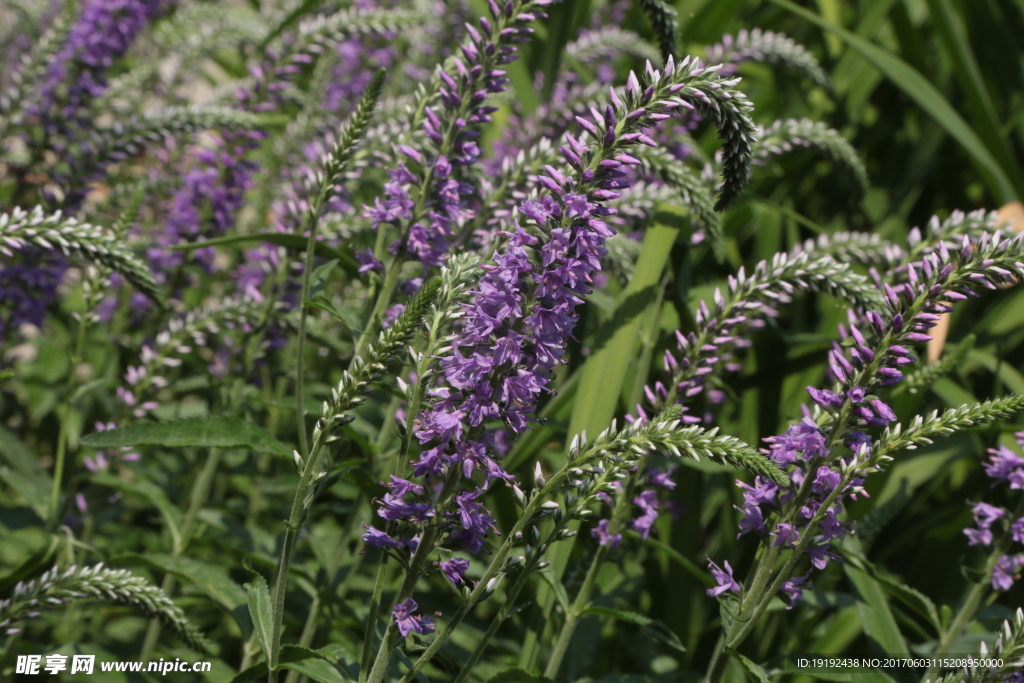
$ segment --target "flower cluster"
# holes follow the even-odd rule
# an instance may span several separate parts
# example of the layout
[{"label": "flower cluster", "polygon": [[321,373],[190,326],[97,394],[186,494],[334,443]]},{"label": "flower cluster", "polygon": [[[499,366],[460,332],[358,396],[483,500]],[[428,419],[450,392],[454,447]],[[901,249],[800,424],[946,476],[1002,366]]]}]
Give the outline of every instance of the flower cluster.
[{"label": "flower cluster", "polygon": [[56,298],[57,288],[61,281],[67,267],[64,259],[39,251],[30,251],[20,255],[19,262],[4,264],[0,269],[0,340],[4,339],[13,331],[26,324],[32,325],[38,328],[43,325],[49,304]]},{"label": "flower cluster", "polygon": [[[184,316],[170,320],[165,328],[159,331],[154,340],[141,344],[140,364],[128,367],[123,378],[124,382],[116,391],[120,403],[137,418],[145,417],[160,405],[153,398],[157,391],[168,385],[168,379],[164,374],[183,364],[180,356],[210,345],[210,336],[223,334],[232,330],[249,330],[256,315],[256,303],[250,298],[230,298],[192,311]],[[211,371],[216,375],[215,368],[211,367]],[[215,365],[220,359],[214,358]]]},{"label": "flower cluster", "polygon": [[474,193],[473,186],[463,180],[464,169],[476,163],[481,151],[476,142],[479,124],[488,123],[497,107],[486,105],[488,98],[505,90],[508,79],[501,66],[517,59],[517,43],[528,41],[533,31],[527,24],[546,17],[543,10],[552,0],[511,0],[502,6],[489,0],[490,18],[480,17],[477,27],[466,23],[467,39],[460,47],[461,56],[450,57],[449,66],[438,70],[440,109],[428,105],[423,108],[423,132],[430,143],[422,151],[406,144],[398,145],[398,151],[406,160],[388,171],[390,179],[384,188],[384,200],[377,198],[373,207],[366,207],[365,216],[371,218],[375,230],[385,223],[408,224],[408,230],[390,246],[393,253],[401,249],[428,266],[443,264],[452,243],[459,237],[455,230],[474,215],[463,199]]},{"label": "flower cluster", "polygon": [[[735,276],[729,275],[727,290],[715,289],[711,306],[701,300],[695,313],[697,329],[686,335],[676,331],[678,357],[667,349],[664,356],[664,370],[672,376],[668,386],[659,381],[644,390],[651,409],[656,412],[671,402],[693,403],[703,394],[710,404],[722,403],[725,397],[722,391],[714,388],[712,381],[720,371],[737,372],[741,367],[735,360],[735,352],[750,346],[749,333],[764,326],[766,318],[778,316],[780,305],[790,302],[795,292],[811,290],[826,291],[857,306],[871,306],[881,301],[871,281],[850,270],[830,257],[803,252],[792,255],[784,253],[776,254],[771,260],[758,263],[749,275],[742,266]],[[637,419],[648,420],[648,411],[640,404],[635,409]],[[687,413],[684,406],[683,422],[699,422],[701,418]],[[709,422],[713,416],[707,411],[703,418]]]},{"label": "flower cluster", "polygon": [[[1024,545],[1024,513],[1017,517],[1006,509],[983,502],[972,503],[975,527],[965,528],[964,533],[968,539],[968,545],[994,549],[998,545],[992,530],[998,522],[1005,526],[1005,536],[998,546],[999,554],[991,568],[991,582],[993,590],[1008,591],[1019,577],[1024,564],[1024,551],[1012,555],[1009,551],[1012,543]],[[1010,489],[1024,491],[1024,458],[1005,445],[990,450],[989,462],[985,467],[985,473],[997,483],[1007,483]],[[1024,447],[1024,432],[1017,432],[1019,446]]]},{"label": "flower cluster", "polygon": [[[47,72],[36,108],[36,114],[45,118],[49,126],[60,129],[69,121],[79,121],[84,107],[107,88],[106,75],[113,63],[127,52],[139,34],[160,11],[165,4],[164,0],[86,0],[82,5],[79,17],[70,31],[66,42]],[[53,107],[62,107],[58,112]]]},{"label": "flower cluster", "polygon": [[411,597],[403,602],[396,605],[393,609],[393,614],[398,628],[403,638],[414,632],[421,634],[425,634],[434,632],[435,628],[431,618],[426,616],[415,615],[414,612],[418,609],[418,605]]},{"label": "flower cluster", "polygon": [[[671,491],[677,486],[673,478],[677,467],[673,466],[664,469],[657,467],[648,469],[637,483],[639,491],[630,501],[638,514],[630,520],[629,526],[646,540],[649,536],[662,511],[667,509],[676,512],[676,506],[669,502],[659,500],[659,490]],[[599,545],[609,545],[614,550],[621,542],[622,534],[612,527],[612,519],[601,519],[591,530],[591,535],[598,541]],[[602,491],[597,494],[602,501],[610,505],[615,504],[612,496]],[[612,481],[610,487],[621,493],[624,487],[621,481]]]},{"label": "flower cluster", "polygon": [[[949,301],[960,301],[977,294],[976,289],[995,287],[997,283],[1011,280],[1020,269],[1021,240],[1011,241],[998,232],[983,234],[973,242],[966,235],[956,256],[942,242],[920,260],[903,266],[905,281],[897,285],[882,284],[887,315],[869,309],[863,316],[851,315],[850,327],[839,330],[849,345],[834,345],[829,354],[829,371],[839,383],[831,390],[807,389],[819,409],[812,419],[811,414],[779,436],[767,438],[769,458],[789,468],[795,489],[784,489],[756,479],[753,486],[739,483],[744,490],[740,534],[755,532],[772,548],[796,550],[809,555],[812,567],[819,570],[838,557],[830,552],[831,542],[848,534],[850,528],[839,519],[844,499],[863,494],[863,476],[879,468],[872,451],[872,439],[862,428],[887,426],[897,418],[892,409],[873,392],[903,380],[902,367],[914,361],[905,344],[927,342],[940,314],[950,311]],[[790,603],[800,596],[806,574],[778,586]],[[766,522],[771,513],[778,513],[771,525]],[[845,445],[845,454],[837,449]]]},{"label": "flower cluster", "polygon": [[[470,478],[477,469],[485,473],[484,489],[496,481],[514,482],[494,457],[496,432],[484,423],[497,419],[517,435],[531,424],[536,403],[560,363],[576,321],[575,309],[581,303],[602,263],[604,241],[614,233],[604,219],[615,212],[604,203],[618,198],[628,185],[622,168],[640,163],[624,149],[637,144],[653,144],[645,129],[692,105],[731,107],[732,115],[743,116],[745,104],[727,81],[720,81],[714,71],[702,70],[686,60],[677,67],[671,59],[661,73],[648,66],[648,86],[644,88],[632,73],[624,92],[611,91],[612,103],[589,119],[580,116],[578,122],[593,142],[568,133],[560,152],[572,170],[568,176],[549,164],[537,180],[545,193],[522,203],[519,210],[533,229],[516,224],[502,249],[480,280],[475,300],[465,306],[461,329],[454,337],[451,354],[439,361],[446,383],[431,390],[433,404],[418,415],[414,436],[426,448],[414,463],[414,474],[433,482],[443,481],[441,493],[449,492],[453,508],[442,494],[435,501],[443,507],[432,514],[468,552],[478,553],[494,522],[477,500],[482,488],[453,493],[459,477]],[[419,507],[407,507],[395,489],[378,514],[412,522],[428,515]],[[643,513],[640,531],[648,531],[657,515],[657,505],[648,494],[638,496]],[[392,535],[368,531],[363,540],[374,546],[395,548],[401,542]],[[417,490],[403,485],[403,494],[419,495]],[[721,96],[728,89],[729,100]]]}]

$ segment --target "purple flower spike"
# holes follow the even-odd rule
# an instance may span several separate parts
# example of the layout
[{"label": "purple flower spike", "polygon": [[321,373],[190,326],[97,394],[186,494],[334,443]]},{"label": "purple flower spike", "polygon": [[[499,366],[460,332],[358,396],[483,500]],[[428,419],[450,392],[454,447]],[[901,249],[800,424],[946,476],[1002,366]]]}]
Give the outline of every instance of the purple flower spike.
[{"label": "purple flower spike", "polygon": [[649,537],[652,527],[658,518],[659,508],[656,491],[650,489],[642,492],[640,496],[634,498],[633,503],[641,508],[642,513],[641,516],[632,522],[632,528],[640,533],[641,537],[645,540]]}]

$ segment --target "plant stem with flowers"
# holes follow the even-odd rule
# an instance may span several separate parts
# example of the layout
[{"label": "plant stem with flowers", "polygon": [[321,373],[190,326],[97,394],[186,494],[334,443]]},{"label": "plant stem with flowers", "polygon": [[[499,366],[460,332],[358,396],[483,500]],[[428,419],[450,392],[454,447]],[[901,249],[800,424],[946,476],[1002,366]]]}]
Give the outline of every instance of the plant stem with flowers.
[{"label": "plant stem with flowers", "polygon": [[[1015,511],[1011,511],[982,502],[974,504],[974,516],[977,527],[963,530],[968,539],[968,545],[992,548],[980,576],[974,583],[958,611],[942,634],[933,656],[940,657],[947,655],[964,630],[975,618],[986,597],[994,592],[1009,590],[1024,567],[1024,553],[1011,554],[1010,549],[1016,543],[1024,546],[1024,458],[1004,446],[997,449],[990,449],[990,462],[985,468],[987,474],[997,482],[1006,481],[1012,490],[1021,490]],[[992,526],[1000,519],[1005,526],[1001,537],[995,543]],[[938,668],[931,666],[921,681],[928,681],[938,673]],[[1024,431],[1017,434],[1019,444],[1024,444]]]},{"label": "plant stem with flowers", "polygon": [[[537,182],[553,194],[524,202],[520,211],[538,227],[542,240],[518,226],[480,283],[480,296],[467,310],[461,332],[453,339],[452,354],[441,361],[448,387],[434,389],[435,404],[419,413],[416,436],[422,444],[439,443],[423,453],[416,463],[416,475],[443,479],[445,495],[431,504],[406,502],[396,491],[424,491],[422,487],[394,477],[379,515],[392,520],[422,518],[425,514],[432,521],[422,531],[405,583],[395,610],[409,601],[421,565],[414,559],[431,552],[439,522],[455,514],[445,510],[449,497],[459,506],[462,529],[455,527],[452,536],[474,555],[495,523],[475,500],[482,490],[448,495],[449,473],[461,471],[468,479],[477,467],[486,472],[488,486],[493,480],[514,481],[491,456],[493,434],[484,429],[484,419],[500,417],[514,433],[521,433],[528,425],[537,399],[548,383],[576,321],[572,313],[588,290],[592,274],[599,269],[604,240],[614,233],[601,218],[614,212],[601,203],[617,198],[628,185],[621,167],[640,163],[624,149],[635,144],[655,144],[643,130],[667,118],[675,110],[698,108],[713,115],[726,142],[726,176],[720,206],[729,205],[747,176],[753,127],[748,117],[749,103],[712,69],[704,69],[686,59],[677,67],[671,59],[661,73],[648,64],[645,89],[632,73],[622,98],[614,89],[605,112],[594,112],[595,123],[581,116],[576,119],[598,146],[593,150],[580,139],[568,134],[561,153],[577,175],[571,180],[550,165]],[[363,539],[380,548],[401,548],[401,542],[385,533],[370,529]],[[391,647],[380,648],[369,678],[374,683],[385,674]],[[393,645],[401,612],[392,612],[384,644]],[[536,270],[527,248],[537,246],[542,266]]]},{"label": "plant stem with flowers", "polygon": [[[385,232],[385,223],[397,226],[397,241],[390,247],[397,252],[383,263],[385,275],[364,329],[356,343],[355,354],[360,354],[381,324],[397,288],[406,258],[410,255],[427,266],[440,265],[446,257],[454,234],[450,223],[472,215],[461,203],[460,197],[471,192],[471,187],[461,179],[459,171],[474,164],[481,151],[474,140],[479,136],[478,125],[489,122],[496,107],[484,106],[490,95],[504,91],[508,81],[505,71],[497,67],[517,59],[515,43],[525,42],[533,31],[527,24],[548,16],[541,10],[551,4],[551,0],[509,0],[502,6],[489,0],[490,19],[480,17],[480,32],[471,24],[466,25],[469,38],[459,47],[465,62],[456,56],[450,60],[458,74],[455,79],[442,68],[438,72],[440,97],[444,108],[438,114],[429,104],[424,105],[423,131],[430,142],[420,151],[409,145],[399,145],[398,151],[409,160],[412,171],[402,162],[389,172],[392,181],[385,185],[386,200],[366,209],[381,237]],[[385,260],[383,240],[379,239],[374,256],[379,261]],[[414,202],[409,199],[413,187],[417,194]]]},{"label": "plant stem with flowers", "polygon": [[[630,425],[619,431],[614,424],[589,444],[585,438],[575,437],[566,456],[567,462],[543,481],[543,485],[528,496],[519,492],[517,496],[523,506],[522,512],[472,591],[465,595],[463,604],[400,681],[410,683],[433,657],[475,605],[493,591],[496,577],[511,564],[506,559],[522,533],[544,515],[553,512],[556,516],[556,527],[571,520],[589,516],[588,510],[599,501],[598,493],[603,487],[596,486],[566,505],[564,513],[552,499],[554,493],[566,487],[581,488],[581,483],[572,483],[590,470],[592,475],[599,472],[603,482],[610,483],[636,463],[651,454],[698,459],[704,457],[716,462],[744,468],[781,483],[788,481],[785,476],[752,449],[736,439],[691,426],[679,426],[680,409],[672,406],[660,419]],[[507,598],[505,607],[500,610],[495,620],[503,619],[528,574],[524,572]],[[538,559],[545,547],[537,536]],[[565,530],[564,526],[548,538],[548,543]]]},{"label": "plant stem with flowers", "polygon": [[[828,561],[830,541],[848,533],[836,518],[843,495],[856,495],[865,475],[878,471],[891,458],[879,444],[872,448],[870,437],[859,431],[847,432],[856,420],[865,425],[886,425],[897,418],[889,407],[869,393],[902,380],[901,366],[912,360],[902,344],[930,341],[926,332],[950,306],[942,302],[963,300],[982,287],[990,288],[1024,274],[1022,241],[1005,239],[1000,232],[984,234],[974,243],[965,237],[955,264],[944,242],[920,261],[906,265],[907,282],[893,287],[883,284],[889,319],[869,310],[864,317],[876,340],[870,344],[855,324],[849,326],[855,344],[849,348],[851,361],[837,344],[830,353],[830,370],[839,381],[836,392],[807,388],[819,408],[818,424],[808,418],[781,437],[770,438],[772,458],[781,463],[797,463],[798,453],[803,455],[806,469],[794,471],[799,489],[782,493],[759,484],[745,495],[747,503],[741,534],[752,529],[774,542],[759,549],[751,581],[743,588],[732,623],[720,639],[709,668],[708,681],[715,683],[721,678],[726,662],[724,652],[735,648],[744,640],[780,589],[794,600],[807,576],[791,579],[796,564],[805,552],[811,552],[812,564],[821,570]],[[774,501],[778,494],[783,505],[773,531],[766,535],[759,504]],[[741,587],[730,576],[720,577],[719,584],[739,593]],[[849,457],[832,456],[841,439],[852,453]],[[793,550],[776,573],[775,568],[784,550]],[[827,519],[828,527],[820,538],[815,534]],[[822,500],[811,505],[812,496],[827,493]],[[724,591],[712,588],[715,595]],[[830,464],[837,463],[838,473]]]}]

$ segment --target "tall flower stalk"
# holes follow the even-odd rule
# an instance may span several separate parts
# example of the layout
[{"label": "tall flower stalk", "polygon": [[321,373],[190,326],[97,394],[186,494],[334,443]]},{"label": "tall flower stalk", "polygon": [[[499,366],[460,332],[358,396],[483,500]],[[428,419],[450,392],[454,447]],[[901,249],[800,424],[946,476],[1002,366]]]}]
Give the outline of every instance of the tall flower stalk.
[{"label": "tall flower stalk", "polygon": [[[592,119],[577,119],[590,141],[567,133],[561,153],[571,170],[568,175],[549,165],[537,180],[545,193],[535,200],[525,200],[519,208],[529,227],[516,224],[507,235],[507,242],[479,282],[477,298],[467,306],[449,353],[440,362],[446,384],[432,389],[433,404],[418,415],[414,434],[426,448],[414,464],[414,476],[427,478],[425,486],[394,476],[378,513],[410,538],[372,529],[363,538],[371,545],[402,553],[408,544],[414,548],[368,680],[373,683],[383,680],[398,633],[407,634],[413,589],[443,535],[472,555],[479,554],[496,523],[477,499],[493,482],[515,483],[496,458],[496,432],[485,427],[485,421],[499,419],[511,433],[520,434],[529,426],[536,403],[561,359],[575,324],[575,309],[590,290],[593,275],[600,270],[604,241],[614,233],[603,219],[615,212],[603,204],[619,197],[628,186],[623,168],[640,162],[625,150],[637,144],[654,144],[645,131],[678,110],[697,108],[715,116],[727,141],[726,180],[719,203],[724,206],[732,201],[749,164],[749,103],[732,88],[736,81],[724,81],[687,59],[678,66],[670,59],[661,73],[648,64],[645,88],[632,73],[624,92],[611,91],[611,103]],[[483,489],[471,482],[477,469],[484,473]],[[463,478],[475,489],[459,488]],[[440,487],[427,494],[432,481]],[[428,627],[417,622],[421,633]]]},{"label": "tall flower stalk", "polygon": [[[314,445],[309,449],[306,433],[304,399],[304,344],[308,314],[307,306],[317,231],[323,205],[328,200],[353,153],[369,125],[374,108],[382,93],[386,72],[382,69],[375,74],[354,113],[341,134],[322,171],[319,194],[305,215],[301,228],[308,230],[305,265],[300,303],[301,309],[298,333],[296,383],[298,432],[302,453],[307,454],[304,464],[301,456],[297,457],[297,463],[301,463],[301,474],[290,516],[286,526],[285,539],[274,585],[273,628],[268,659],[271,663],[268,681],[277,681],[278,671],[274,664],[280,647],[285,597],[292,552],[308,506],[307,494],[315,478],[321,475],[318,469],[320,453],[326,442],[327,435],[334,426],[325,416],[320,419],[314,432]],[[354,368],[362,360],[367,363],[362,366],[365,376],[354,375],[356,384],[368,382],[373,374],[379,371],[400,342],[411,333],[418,320],[417,315],[430,300],[430,290],[425,290],[411,309],[409,318],[401,328],[390,330],[391,334],[381,340],[378,349],[382,356],[353,360]],[[335,411],[346,410],[349,406],[339,407]],[[331,419],[340,420],[341,415],[334,415]]]},{"label": "tall flower stalk", "polygon": [[[485,104],[490,96],[504,91],[508,82],[503,65],[516,60],[517,44],[528,40],[533,31],[528,24],[546,17],[543,10],[552,0],[510,0],[503,5],[489,0],[489,18],[481,17],[476,26],[466,23],[467,38],[460,47],[460,53],[438,70],[436,86],[442,105],[437,108],[424,99],[421,112],[417,112],[426,141],[416,146],[402,143],[397,150],[405,160],[390,169],[383,200],[378,197],[366,213],[379,233],[374,257],[383,264],[384,275],[365,329],[357,342],[355,350],[359,353],[381,324],[385,312],[391,305],[406,258],[412,258],[429,267],[443,263],[456,234],[456,227],[472,215],[462,199],[474,191],[467,182],[466,169],[474,164],[481,152],[476,142],[480,125],[490,122],[496,107]],[[389,258],[385,249],[394,253]],[[390,234],[390,245],[385,236]]]},{"label": "tall flower stalk", "polygon": [[974,242],[964,237],[959,253],[951,253],[943,241],[920,260],[906,265],[906,281],[895,287],[884,284],[886,314],[868,310],[861,325],[850,324],[850,347],[835,346],[830,353],[830,370],[838,382],[831,390],[807,388],[818,410],[780,436],[768,439],[770,458],[789,468],[795,487],[786,490],[763,480],[745,490],[741,533],[754,532],[763,539],[749,580],[742,586],[727,572],[716,572],[719,584],[710,594],[738,593],[725,604],[730,617],[709,670],[709,681],[720,680],[726,660],[724,652],[741,644],[778,592],[791,602],[798,597],[808,576],[794,577],[796,565],[807,554],[812,567],[821,571],[835,555],[830,551],[831,542],[848,534],[848,526],[839,520],[843,500],[861,493],[864,478],[892,459],[884,443],[874,441],[862,428],[887,425],[897,418],[876,392],[903,379],[902,366],[914,361],[905,345],[926,342],[938,316],[952,308],[947,304],[977,295],[977,290],[1012,281],[1023,273],[1024,242],[996,233],[985,233]]}]

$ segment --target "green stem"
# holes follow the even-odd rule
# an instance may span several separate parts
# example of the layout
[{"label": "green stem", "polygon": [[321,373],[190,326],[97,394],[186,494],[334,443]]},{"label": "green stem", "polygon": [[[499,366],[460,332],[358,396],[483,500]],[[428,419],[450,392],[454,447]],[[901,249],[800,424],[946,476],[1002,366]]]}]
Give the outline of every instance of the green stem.
[{"label": "green stem", "polygon": [[402,678],[400,683],[409,683],[434,656],[469,612],[487,591],[489,583],[505,565],[505,560],[515,542],[516,537],[536,514],[542,502],[561,486],[568,477],[570,468],[585,466],[588,460],[587,456],[582,456],[575,461],[567,464],[550,476],[544,487],[533,496],[507,535],[503,543],[493,556],[491,562],[474,589],[459,608],[445,627],[437,636],[431,644]]},{"label": "green stem", "polygon": [[299,235],[308,230],[308,235],[304,265],[303,280],[300,302],[300,322],[298,328],[296,370],[296,419],[301,453],[308,453],[308,438],[306,433],[304,380],[305,366],[304,352],[308,314],[308,301],[311,277],[314,259],[317,233],[321,211],[332,189],[329,183],[321,183],[320,192],[310,209],[304,214],[299,229]]},{"label": "green stem", "polygon": [[[397,477],[403,477],[408,458],[408,453],[411,443],[415,420],[419,414],[429,365],[434,355],[434,348],[440,328],[436,325],[431,325],[425,350],[417,366],[417,380],[406,410],[406,423],[402,435],[401,443],[394,470]],[[369,670],[371,653],[382,601],[383,587],[389,556],[384,552],[379,565],[366,628],[362,652],[359,683],[365,683]]]},{"label": "green stem", "polygon": [[82,316],[79,323],[74,350],[71,360],[67,382],[66,393],[62,408],[57,442],[54,472],[50,503],[50,526],[54,527],[59,523],[60,505],[60,499],[68,445],[68,424],[71,412],[71,396],[77,382],[77,370],[83,359],[88,323],[90,312],[86,311]]},{"label": "green stem", "polygon": [[[415,586],[426,565],[428,559],[433,550],[443,522],[442,515],[437,514],[423,532],[419,543],[413,556],[401,587],[394,599],[396,605],[412,597]],[[368,679],[368,683],[381,683],[386,676],[390,658],[399,634],[393,615],[389,616],[388,626],[378,650]],[[461,478],[461,470],[453,467],[446,476],[442,490],[438,497],[437,510],[443,510],[451,499]],[[380,598],[375,600],[375,605],[379,610]]]},{"label": "green stem", "polygon": [[362,355],[370,341],[378,332],[384,313],[387,309],[396,290],[403,262],[400,255],[389,261],[386,267],[386,273],[382,288],[377,297],[375,304],[365,328],[357,339],[353,355],[353,359]]},{"label": "green stem", "polygon": [[[984,573],[984,579],[973,586],[966,599],[940,640],[939,645],[931,657],[940,658],[946,655],[967,626],[975,617],[983,601],[990,590],[988,579],[1001,556],[1007,555],[1013,540],[1011,533],[1007,530],[1003,534],[998,545],[993,551],[987,561]],[[1009,517],[1010,521],[1024,517],[1024,495],[1022,495],[1014,514]],[[922,681],[927,681],[935,678],[940,670],[934,665],[928,669]]]},{"label": "green stem", "polygon": [[[543,676],[554,680],[557,675],[580,618],[588,605],[599,571],[604,564],[611,547],[610,544],[599,545],[582,584],[571,607],[567,612],[563,626],[560,631]],[[629,480],[617,502],[610,519],[608,533],[613,536],[619,532],[632,499],[638,482],[637,476],[630,476]],[[636,465],[636,471],[641,472],[647,459],[643,457]]]},{"label": "green stem", "polygon": [[365,630],[360,666],[359,683],[365,683],[368,676],[372,651],[372,644],[375,638],[376,626],[379,616],[389,556],[384,552],[379,565]]},{"label": "green stem", "polygon": [[[527,584],[529,578],[536,569],[543,555],[538,551],[530,557],[516,581],[507,592],[505,602],[489,626],[487,630],[462,668],[458,676],[453,683],[465,683],[477,662],[486,650],[491,640],[514,606],[516,600],[523,587]],[[552,533],[544,543],[551,543],[554,539]]]},{"label": "green stem", "polygon": [[305,516],[306,497],[315,478],[316,467],[331,425],[327,424],[324,429],[319,431],[310,453],[306,460],[294,498],[290,516],[287,522],[281,555],[273,589],[273,625],[271,639],[270,652],[266,653],[268,664],[268,683],[276,683],[278,679],[277,659],[280,650],[285,600],[289,570],[295,544]]}]

